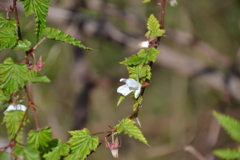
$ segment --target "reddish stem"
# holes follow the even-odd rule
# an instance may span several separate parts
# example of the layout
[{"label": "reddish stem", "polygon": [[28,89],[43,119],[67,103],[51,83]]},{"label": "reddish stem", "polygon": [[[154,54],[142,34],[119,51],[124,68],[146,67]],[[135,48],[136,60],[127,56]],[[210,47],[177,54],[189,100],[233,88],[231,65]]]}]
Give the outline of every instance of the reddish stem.
[{"label": "reddish stem", "polygon": [[0,8],[1,6],[6,12],[10,12],[10,10],[5,7],[4,6],[0,4]]},{"label": "reddish stem", "polygon": [[18,30],[18,39],[21,40],[22,40],[21,30],[20,29],[20,25],[18,13],[17,8],[17,3],[16,5],[17,0],[13,0],[13,11],[15,16],[17,28]]}]

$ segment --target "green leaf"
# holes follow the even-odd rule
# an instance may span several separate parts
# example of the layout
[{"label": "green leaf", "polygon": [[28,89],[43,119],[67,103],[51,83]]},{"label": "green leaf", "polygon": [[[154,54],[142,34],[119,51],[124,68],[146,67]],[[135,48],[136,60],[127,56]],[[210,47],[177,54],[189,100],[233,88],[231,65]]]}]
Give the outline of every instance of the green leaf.
[{"label": "green leaf", "polygon": [[0,104],[2,104],[10,99],[10,96],[8,95],[4,95],[4,94],[2,90],[0,90]]},{"label": "green leaf", "polygon": [[152,1],[150,0],[144,0],[143,3],[146,3]]},{"label": "green leaf", "polygon": [[127,67],[128,70],[130,75],[129,74],[129,78],[132,78],[138,81],[139,81],[140,78],[143,78],[145,81],[145,79],[149,79],[150,81],[151,75],[151,70],[150,66],[146,65],[142,66],[143,65],[137,65],[139,66],[134,67],[136,66],[131,67]]},{"label": "green leaf", "polygon": [[148,31],[145,36],[148,37],[152,38],[153,37],[158,37],[162,36],[163,33],[165,33],[165,30],[160,29],[160,25],[158,20],[157,20],[153,14],[151,14],[149,18],[147,23],[147,27]]},{"label": "green leaf", "polygon": [[125,61],[119,63],[121,64],[129,66],[130,65],[135,65],[144,64],[145,63],[145,59],[142,57],[140,57],[136,55],[132,55],[131,57],[125,59]]},{"label": "green leaf", "polygon": [[117,103],[117,106],[119,106],[121,102],[125,99],[125,96],[121,95],[120,96],[120,97]]},{"label": "green leaf", "polygon": [[26,40],[22,41],[20,39],[17,43],[17,45],[13,48],[16,49],[23,49],[24,51],[28,51],[30,49],[31,43],[30,41]]},{"label": "green leaf", "polygon": [[214,150],[214,151],[213,153],[217,156],[222,159],[235,159],[240,158],[240,147],[236,149],[224,149]]},{"label": "green leaf", "polygon": [[119,124],[118,124],[113,128],[116,128],[118,134],[119,132],[119,135],[122,131],[130,137],[135,137],[133,138],[137,139],[142,142],[146,144],[147,145],[148,145],[147,141],[140,130],[139,129],[139,128],[135,126],[135,122],[131,120],[126,118],[126,119],[121,120]]},{"label": "green leaf", "polygon": [[69,146],[65,144],[62,143],[61,140],[58,140],[58,145],[52,149],[53,150],[49,152],[43,156],[46,160],[57,160],[61,158],[61,156],[66,156],[68,154],[69,150]]},{"label": "green leaf", "polygon": [[[24,111],[16,110],[11,110],[13,111],[9,111],[5,112],[4,118],[3,119],[3,123],[5,123],[9,136],[9,139],[13,139],[15,136],[20,126],[20,124],[23,118],[25,112]],[[19,143],[21,140],[21,132],[19,132],[17,140]],[[27,125],[26,124],[26,121],[24,121],[23,126]]]},{"label": "green leaf", "polygon": [[213,115],[216,117],[220,124],[227,132],[233,139],[239,142],[240,142],[240,122],[237,120],[229,116],[222,114],[219,113],[215,111],[214,110]]},{"label": "green leaf", "polygon": [[10,28],[15,34],[17,30],[16,20],[12,18],[7,19],[2,15],[4,14],[0,13],[0,30],[4,28]]},{"label": "green leaf", "polygon": [[0,63],[0,80],[1,84],[0,86],[5,94],[9,94],[19,89],[20,85],[22,88],[25,84],[25,80],[24,73],[28,71],[27,65],[23,64],[15,64],[11,58],[7,58],[1,65]]},{"label": "green leaf", "polygon": [[2,28],[4,29],[0,30],[0,50],[6,49],[7,48],[11,48],[15,46],[17,42],[18,37],[15,35],[16,33],[13,29],[9,28]]},{"label": "green leaf", "polygon": [[48,11],[48,7],[50,6],[50,2],[47,0],[21,0],[21,1],[24,6],[25,12],[27,16],[34,13],[35,15],[36,29],[35,27],[37,37],[37,41],[41,41],[40,40],[43,36],[43,31],[46,27],[46,18]]},{"label": "green leaf", "polygon": [[27,144],[26,146],[21,146],[17,144],[14,148],[13,150],[13,154],[16,156],[23,156],[24,158],[24,160],[40,160],[40,158],[38,150],[32,145]]},{"label": "green leaf", "polygon": [[60,41],[70,44],[74,46],[76,46],[83,49],[88,50],[93,50],[93,49],[86,47],[79,41],[75,38],[74,38],[70,35],[63,32],[57,29],[51,28],[46,28],[44,31],[45,34],[47,38]]},{"label": "green leaf", "polygon": [[10,154],[4,151],[0,151],[0,160],[11,160],[11,158]]},{"label": "green leaf", "polygon": [[[88,129],[84,128],[84,129],[76,131],[69,131],[69,132],[72,136],[68,142],[70,144],[70,148],[72,152],[73,155],[70,155],[73,157],[78,154],[81,159],[85,159],[90,152],[91,150],[95,150],[97,148],[98,144],[98,137],[96,136],[91,136],[91,135]],[[76,157],[78,157],[77,155]]]},{"label": "green leaf", "polygon": [[80,155],[74,154],[69,154],[68,156],[63,159],[66,160],[79,160],[80,159]]},{"label": "green leaf", "polygon": [[52,139],[52,132],[50,127],[45,127],[40,130],[36,131],[33,130],[28,133],[28,136],[27,143],[35,146],[36,148],[37,149],[44,150],[44,148],[48,146],[49,143]]},{"label": "green leaf", "polygon": [[155,62],[156,60],[156,56],[161,53],[156,49],[152,47],[153,48],[146,49],[142,49],[137,53],[140,58],[141,56],[144,60],[143,64],[144,63],[148,63],[150,61]]},{"label": "green leaf", "polygon": [[46,160],[59,160],[61,156],[66,156],[68,154],[69,150],[69,146],[65,144],[62,144],[60,140],[58,140],[58,145],[52,149],[53,150],[49,152],[43,156]]},{"label": "green leaf", "polygon": [[51,81],[45,76],[41,76],[41,74],[37,71],[30,71],[25,74],[26,75],[26,79],[28,82],[37,83],[41,82],[44,83],[48,83]]},{"label": "green leaf", "polygon": [[134,100],[133,110],[134,112],[137,108],[137,106],[141,104],[143,99],[142,95],[141,97],[140,95],[138,98]]}]

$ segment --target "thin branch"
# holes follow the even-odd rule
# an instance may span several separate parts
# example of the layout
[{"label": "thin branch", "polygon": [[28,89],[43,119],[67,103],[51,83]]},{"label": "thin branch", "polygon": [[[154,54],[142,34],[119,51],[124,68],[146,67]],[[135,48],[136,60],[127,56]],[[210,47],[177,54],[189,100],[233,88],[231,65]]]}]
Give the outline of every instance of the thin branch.
[{"label": "thin branch", "polygon": [[166,0],[162,0],[162,2],[160,4],[162,9],[161,12],[161,16],[160,25],[160,29],[164,29],[165,13],[165,8]]},{"label": "thin branch", "polygon": [[17,8],[17,3],[16,5],[17,0],[13,0],[13,11],[15,16],[17,28],[18,30],[18,39],[21,40],[22,40],[21,30],[20,29],[20,25],[18,13]]},{"label": "thin branch", "polygon": [[187,146],[183,149],[186,151],[192,154],[193,156],[199,160],[206,160],[206,158],[199,153],[194,147],[189,145],[190,146]]},{"label": "thin branch", "polygon": [[33,52],[42,42],[46,40],[46,37],[43,37],[32,49]]},{"label": "thin branch", "polygon": [[0,7],[3,8],[6,12],[10,12],[10,10],[5,7],[4,6],[0,4]]}]

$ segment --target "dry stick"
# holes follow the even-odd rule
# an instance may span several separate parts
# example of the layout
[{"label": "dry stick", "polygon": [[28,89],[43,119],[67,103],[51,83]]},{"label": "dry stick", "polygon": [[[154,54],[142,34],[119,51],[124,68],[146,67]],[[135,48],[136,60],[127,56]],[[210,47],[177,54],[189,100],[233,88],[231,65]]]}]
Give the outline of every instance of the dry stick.
[{"label": "dry stick", "polygon": [[[165,8],[166,0],[162,0],[161,6],[162,6],[161,18],[160,25],[160,29],[163,29],[164,27],[164,22],[165,12]],[[138,116],[139,108],[140,107],[142,106],[139,104],[136,109],[133,113],[127,116],[128,119],[133,119],[137,117]],[[112,131],[112,133],[110,133],[101,140],[98,145],[97,148],[103,143],[104,143],[106,138],[110,137],[114,132],[115,132],[117,131]],[[143,96],[144,95],[145,87],[144,87],[141,92],[140,96]],[[92,150],[87,156],[87,157],[91,155],[91,154],[95,152],[95,151]],[[150,61],[149,65],[152,69],[153,62],[151,62]],[[157,43],[158,45],[160,41],[160,37],[158,37],[158,41]]]},{"label": "dry stick", "polygon": [[186,146],[185,148],[185,152],[186,151],[190,153],[196,158],[199,160],[206,160],[206,158],[201,155],[194,147],[189,145],[190,146]]}]

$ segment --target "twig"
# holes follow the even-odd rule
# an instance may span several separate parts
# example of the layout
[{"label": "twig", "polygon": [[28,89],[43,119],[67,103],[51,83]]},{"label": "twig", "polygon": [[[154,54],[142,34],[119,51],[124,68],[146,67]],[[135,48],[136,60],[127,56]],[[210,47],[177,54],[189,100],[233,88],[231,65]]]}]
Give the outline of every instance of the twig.
[{"label": "twig", "polygon": [[10,12],[10,10],[5,7],[4,6],[0,4],[0,8],[1,6],[6,12]]},{"label": "twig", "polygon": [[32,49],[31,51],[34,51],[45,39],[46,41],[46,37],[43,37]]},{"label": "twig", "polygon": [[20,27],[19,17],[18,14],[16,1],[18,0],[13,0],[13,11],[15,16],[17,28],[18,30],[18,39],[21,40],[22,40],[22,37]]},{"label": "twig", "polygon": [[185,146],[184,150],[190,153],[196,158],[199,160],[206,160],[206,158],[201,155],[193,146],[187,145],[189,146]]}]

